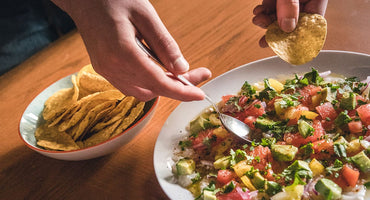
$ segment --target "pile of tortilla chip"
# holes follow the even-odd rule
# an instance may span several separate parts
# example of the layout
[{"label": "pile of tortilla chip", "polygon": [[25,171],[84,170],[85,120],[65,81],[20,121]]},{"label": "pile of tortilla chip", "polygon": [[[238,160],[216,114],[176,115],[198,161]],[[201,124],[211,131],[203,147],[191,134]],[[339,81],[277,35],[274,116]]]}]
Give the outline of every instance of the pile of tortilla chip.
[{"label": "pile of tortilla chip", "polygon": [[272,23],[267,29],[266,34],[266,41],[272,50],[282,59],[291,64],[296,65],[301,65],[306,63],[314,59],[318,55],[324,44],[326,39],[327,29],[327,23],[324,17],[318,14],[300,13],[298,22],[296,27],[294,31],[287,33],[281,30],[277,22]]},{"label": "pile of tortilla chip", "polygon": [[42,115],[45,121],[36,129],[35,136],[37,141],[37,145],[49,150],[67,151],[80,149],[95,145],[105,141],[121,133],[142,116],[145,102],[141,102],[131,96],[126,96],[119,91],[114,87],[105,79],[94,71],[91,65],[87,65],[80,70],[77,74],[72,76],[73,88],[68,88],[60,90],[52,95],[45,103]]}]

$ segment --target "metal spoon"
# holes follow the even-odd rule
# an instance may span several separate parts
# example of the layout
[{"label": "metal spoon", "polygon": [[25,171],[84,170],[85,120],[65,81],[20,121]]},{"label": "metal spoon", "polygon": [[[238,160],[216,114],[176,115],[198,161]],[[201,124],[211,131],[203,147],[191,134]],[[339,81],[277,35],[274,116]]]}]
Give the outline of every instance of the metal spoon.
[{"label": "metal spoon", "polygon": [[[230,132],[240,138],[248,142],[251,142],[248,136],[250,132],[250,127],[241,121],[235,118],[220,112],[217,106],[211,98],[206,94],[205,93],[205,98],[214,108],[218,114],[221,122],[226,130]],[[145,45],[137,38],[136,37],[136,41],[138,45],[145,53],[159,64],[164,67],[164,65],[153,51]],[[181,75],[175,75],[176,78],[185,85],[194,86],[194,85]]]}]

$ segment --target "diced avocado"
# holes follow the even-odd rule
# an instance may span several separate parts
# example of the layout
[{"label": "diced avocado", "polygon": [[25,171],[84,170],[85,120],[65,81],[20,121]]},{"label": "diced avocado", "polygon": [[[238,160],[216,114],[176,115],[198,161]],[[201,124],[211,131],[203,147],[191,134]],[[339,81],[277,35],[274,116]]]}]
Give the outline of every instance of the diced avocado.
[{"label": "diced avocado", "polygon": [[310,124],[310,123],[304,120],[299,120],[298,123],[298,130],[301,135],[305,138],[311,135],[313,135],[313,133],[315,130]]},{"label": "diced avocado", "polygon": [[341,144],[348,145],[348,141],[342,136],[341,136],[336,140],[333,142],[336,143]]},{"label": "diced avocado", "polygon": [[196,134],[203,130],[205,130],[205,124],[207,120],[208,119],[203,118],[202,116],[198,116],[196,119],[190,122],[190,131],[192,134]]},{"label": "diced avocado", "polygon": [[266,193],[271,196],[275,195],[276,194],[281,191],[282,191],[282,186],[279,184],[273,181],[267,181],[267,185],[266,183],[267,186]]},{"label": "diced avocado", "polygon": [[215,193],[214,195],[213,192],[208,190],[204,190],[203,193],[203,200],[217,200]]},{"label": "diced avocado", "polygon": [[252,183],[255,187],[255,188],[260,189],[265,189],[266,182],[267,182],[265,178],[258,172],[255,172],[252,178],[250,179]]},{"label": "diced avocado", "polygon": [[321,91],[322,97],[324,101],[330,102],[334,102],[332,101],[336,100],[336,92],[333,92],[330,87],[326,87],[322,90]]},{"label": "diced avocado", "polygon": [[203,114],[199,116],[195,119],[190,122],[190,130],[191,134],[196,134],[206,129],[220,126],[221,123],[216,114],[212,113],[203,113]]},{"label": "diced avocado", "polygon": [[217,127],[215,126],[220,126],[222,124],[220,119],[218,118],[217,114],[213,113],[211,113],[209,117],[209,122],[210,120],[211,125]]},{"label": "diced avocado", "polygon": [[231,156],[225,156],[223,157],[222,157],[216,160],[213,164],[215,169],[225,169],[230,166],[230,162]]},{"label": "diced avocado", "polygon": [[255,127],[258,128],[259,128],[264,131],[265,131],[272,129],[276,124],[277,126],[277,122],[274,121],[266,118],[260,117],[258,117],[256,121]]},{"label": "diced avocado", "polygon": [[352,121],[351,117],[347,114],[348,113],[344,111],[340,113],[337,117],[334,122],[337,126],[342,126],[346,124],[347,124]]},{"label": "diced avocado", "polygon": [[361,152],[352,157],[351,158],[352,162],[363,172],[368,173],[370,170],[370,161],[369,157],[367,157],[364,151],[361,151]]},{"label": "diced avocado", "polygon": [[340,108],[347,110],[351,110],[355,109],[356,105],[356,95],[352,92],[346,92],[342,94],[344,95],[343,96],[340,102]]},{"label": "diced avocado", "polygon": [[182,158],[184,159],[180,159],[176,164],[177,174],[180,175],[188,175],[193,173],[195,169],[195,164],[194,160],[187,158]]},{"label": "diced avocado", "polygon": [[298,151],[298,148],[292,145],[272,145],[271,148],[272,155],[275,160],[280,161],[291,161],[293,160],[295,156]]},{"label": "diced avocado", "polygon": [[332,181],[330,179],[322,178],[315,184],[315,188],[323,197],[324,195],[325,200],[333,200],[341,198],[342,188]]}]

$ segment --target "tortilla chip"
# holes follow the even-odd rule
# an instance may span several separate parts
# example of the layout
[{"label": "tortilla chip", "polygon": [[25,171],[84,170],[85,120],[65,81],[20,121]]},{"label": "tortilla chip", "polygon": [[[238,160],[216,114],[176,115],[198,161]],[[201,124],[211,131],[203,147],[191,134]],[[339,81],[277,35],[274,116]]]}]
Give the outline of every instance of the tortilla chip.
[{"label": "tortilla chip", "polygon": [[89,111],[85,117],[84,117],[80,123],[76,125],[79,128],[72,130],[75,131],[71,133],[73,139],[76,140],[81,136],[88,131],[87,129],[89,125],[90,124],[97,120],[96,118],[100,112],[106,109],[116,105],[116,101],[108,101],[98,105]]},{"label": "tortilla chip", "polygon": [[84,143],[84,147],[87,147],[95,145],[105,141],[109,139],[114,131],[121,122],[123,120],[121,119],[106,127],[98,132],[94,134],[83,142]]},{"label": "tortilla chip", "polygon": [[117,107],[112,110],[109,114],[107,114],[103,120],[95,125],[91,130],[92,132],[96,132],[115,122],[120,119],[123,119],[133,106],[134,107],[138,102],[139,101],[135,98],[131,96],[129,96],[125,98],[117,105]]},{"label": "tortilla chip", "polygon": [[74,89],[72,88],[66,88],[68,89],[64,89],[60,90],[52,95],[52,96],[48,98],[44,105],[44,109],[42,114],[44,119],[48,120],[54,117],[67,109],[66,107],[72,103],[72,98],[74,93]]},{"label": "tortilla chip", "polygon": [[291,64],[296,65],[301,65],[306,63],[310,61],[316,57],[319,53],[323,46],[326,38],[327,30],[327,23],[324,17],[318,14],[314,14],[300,13],[298,22],[296,28],[293,32],[287,33],[281,30],[276,21],[269,26],[266,33],[266,40],[271,49],[282,59]]},{"label": "tortilla chip", "polygon": [[143,114],[143,110],[145,105],[145,102],[140,102],[132,109],[131,110],[130,114],[125,118],[124,118],[122,122],[112,135],[111,137],[113,137],[121,133],[125,130],[138,119],[139,119],[142,114]]},{"label": "tortilla chip", "polygon": [[80,148],[74,141],[71,137],[71,136],[64,132],[60,132],[56,129],[54,128],[50,128],[45,124],[36,129],[35,136],[37,140],[37,145],[38,145],[47,149],[55,150],[68,151],[80,149]]},{"label": "tortilla chip", "polygon": [[114,86],[110,84],[107,80],[94,71],[90,63],[90,65],[85,66],[78,72],[77,77],[77,82],[80,89],[80,98],[81,98],[88,95],[89,94],[97,92],[101,92],[109,90],[117,90]]}]

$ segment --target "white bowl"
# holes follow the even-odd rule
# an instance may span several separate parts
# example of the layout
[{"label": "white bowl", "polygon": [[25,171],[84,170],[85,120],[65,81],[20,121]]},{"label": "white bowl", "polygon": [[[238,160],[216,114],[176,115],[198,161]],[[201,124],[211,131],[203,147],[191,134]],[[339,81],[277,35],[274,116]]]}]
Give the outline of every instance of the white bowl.
[{"label": "white bowl", "polygon": [[[279,75],[291,75],[295,73],[299,73],[311,71],[311,66],[322,72],[331,70],[331,72],[348,76],[356,76],[363,80],[370,75],[370,55],[352,52],[338,51],[322,51],[313,61],[301,66],[293,66],[287,63],[276,56],[260,60],[238,67],[219,76],[207,83],[201,87],[213,100],[220,101],[222,96],[230,94],[236,94],[246,80],[251,83],[262,81],[265,77],[279,77]],[[156,175],[159,183],[164,191],[170,199],[185,200],[195,199],[190,192],[186,189],[177,184],[173,176],[172,171],[173,160],[172,160],[174,148],[178,145],[178,142],[188,135],[186,128],[189,122],[197,116],[204,109],[210,105],[207,101],[200,101],[196,102],[183,102],[171,113],[164,125],[157,139],[154,151],[154,166]],[[370,193],[368,189],[367,195],[365,199],[370,199]]]},{"label": "white bowl", "polygon": [[44,102],[53,94],[57,91],[64,88],[72,88],[71,75],[61,79],[50,86],[40,93],[28,106],[22,116],[19,125],[19,133],[21,138],[29,148],[43,155],[53,158],[63,160],[69,160],[74,161],[91,159],[109,154],[131,141],[150,120],[158,103],[159,98],[154,99],[146,103],[144,110],[144,115],[132,125],[122,133],[102,143],[84,149],[69,151],[60,151],[46,150],[36,145],[35,131],[42,118],[42,113],[44,106]]}]

